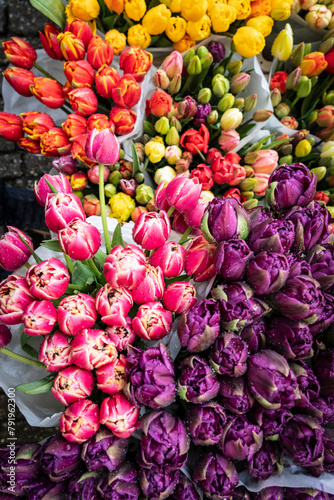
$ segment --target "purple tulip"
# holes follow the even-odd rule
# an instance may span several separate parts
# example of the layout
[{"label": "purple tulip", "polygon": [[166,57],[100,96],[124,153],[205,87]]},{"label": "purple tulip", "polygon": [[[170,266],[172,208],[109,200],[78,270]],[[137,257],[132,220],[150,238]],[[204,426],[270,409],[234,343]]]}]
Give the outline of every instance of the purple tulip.
[{"label": "purple tulip", "polygon": [[319,423],[317,419],[307,415],[294,415],[286,424],[283,428],[279,436],[280,442],[287,456],[291,458],[295,465],[298,465],[306,467],[319,465],[323,461],[324,455],[323,436],[324,430]]},{"label": "purple tulip", "polygon": [[208,50],[212,55],[215,63],[220,63],[225,57],[225,49],[224,45],[220,42],[215,41],[211,41],[208,46]]},{"label": "purple tulip", "polygon": [[324,425],[334,422],[334,398],[326,397],[320,397],[312,401],[313,413],[316,418]]},{"label": "purple tulip", "polygon": [[192,403],[203,403],[215,398],[218,394],[220,385],[215,374],[205,360],[196,356],[191,356],[182,361],[180,366],[181,374],[178,380],[178,384],[179,396],[180,398]]},{"label": "purple tulip", "polygon": [[221,241],[228,240],[239,237],[242,239],[246,239],[249,233],[251,226],[250,220],[248,214],[239,201],[234,198],[214,198],[207,206],[202,219],[201,227],[204,237],[211,243],[220,243]]},{"label": "purple tulip", "polygon": [[274,486],[272,487],[263,488],[263,489],[256,493],[252,494],[252,500],[284,500],[285,498],[284,493],[284,489],[280,487]]},{"label": "purple tulip", "polygon": [[7,345],[11,342],[12,336],[10,329],[6,326],[2,324],[0,324],[0,349],[7,346]]},{"label": "purple tulip", "polygon": [[311,269],[312,277],[318,281],[322,289],[325,290],[329,290],[334,282],[334,249],[333,245],[329,244],[325,246],[317,245],[311,249],[307,256],[307,260],[309,264]]},{"label": "purple tulip", "polygon": [[186,96],[179,102],[178,106],[178,110],[182,117],[183,118],[187,119],[188,118],[193,118],[195,115],[197,108],[197,103],[195,99],[194,99],[190,96]]},{"label": "purple tulip", "polygon": [[312,369],[307,366],[303,361],[298,361],[290,364],[290,366],[296,376],[299,389],[299,393],[298,397],[295,402],[296,407],[303,408],[308,408],[312,405],[312,401],[319,397],[320,389],[320,385]]},{"label": "purple tulip", "polygon": [[77,443],[66,440],[61,434],[57,434],[57,435],[49,437],[35,453],[33,458],[40,463],[44,473],[47,474],[52,481],[59,482],[65,479],[71,478],[79,469],[81,465],[81,460],[80,456],[81,450],[81,446]]},{"label": "purple tulip", "polygon": [[324,459],[323,466],[325,471],[327,472],[334,473],[334,429],[332,428],[325,428],[323,437],[324,449]]},{"label": "purple tulip", "polygon": [[101,427],[94,436],[83,444],[81,456],[84,460],[89,471],[96,471],[105,470],[112,471],[119,467],[125,459],[128,446],[128,439],[117,438],[110,430],[105,427]]},{"label": "purple tulip", "polygon": [[210,452],[203,453],[196,463],[193,470],[193,479],[202,489],[206,497],[210,499],[216,499],[230,497],[233,493],[239,481],[238,474],[232,462],[219,453],[210,451]]},{"label": "purple tulip", "polygon": [[297,163],[290,165],[284,164],[274,170],[269,180],[269,185],[266,194],[266,198],[269,205],[276,210],[287,209],[296,205],[303,207],[307,206],[313,199],[316,190],[317,182],[317,178],[303,163]]},{"label": "purple tulip", "polygon": [[154,409],[168,406],[174,401],[176,388],[173,360],[168,349],[161,341],[158,346],[149,348],[145,351],[130,346],[128,349],[126,372],[126,377],[127,383],[124,389],[125,393],[132,402],[138,407],[146,405]]},{"label": "purple tulip", "polygon": [[87,472],[81,475],[81,474],[71,480],[69,484],[68,491],[66,499],[71,500],[82,500],[80,499],[89,500],[99,500],[102,498],[100,494],[97,489],[98,481],[99,483],[100,476],[98,472]]},{"label": "purple tulip", "polygon": [[285,495],[286,500],[328,500],[330,499],[329,495],[325,492],[311,488],[286,488],[286,497]]},{"label": "purple tulip", "polygon": [[307,275],[312,277],[311,269],[309,263],[307,263],[303,256],[300,252],[296,254],[290,253],[286,256],[290,267],[289,278],[292,278],[301,275]]},{"label": "purple tulip", "polygon": [[307,324],[302,321],[294,321],[282,316],[276,316],[272,318],[266,331],[267,339],[267,344],[269,348],[279,353],[288,359],[295,359],[295,360],[307,358],[313,356],[313,351],[312,347],[313,343],[313,337]]},{"label": "purple tulip", "polygon": [[253,254],[247,244],[243,239],[238,238],[236,239],[232,239],[228,241],[222,241],[217,247],[214,253],[213,258],[216,273],[221,275],[225,279],[231,281],[242,279],[245,273],[246,267]]},{"label": "purple tulip", "polygon": [[[28,484],[26,488],[26,495],[28,500],[60,500],[65,498],[65,494],[68,490],[68,485],[67,481],[63,481],[59,483],[54,482],[45,477],[41,476],[40,478]],[[72,496],[66,496],[70,500],[77,498]],[[87,500],[92,500],[92,497],[86,496]],[[0,493],[0,497],[2,500],[2,497]],[[101,498],[99,497],[93,497],[96,498]]]},{"label": "purple tulip", "polygon": [[298,387],[296,377],[289,366],[285,358],[274,351],[266,349],[254,354],[249,357],[249,362],[247,375],[248,383],[252,393],[259,403],[267,409],[275,410],[281,408],[290,408],[294,406],[296,397],[298,392]]},{"label": "purple tulip", "polygon": [[287,254],[289,251],[294,241],[295,235],[294,224],[290,221],[269,219],[260,223],[253,228],[248,240],[248,245],[254,253],[258,253],[262,251],[270,251],[283,254]]},{"label": "purple tulip", "polygon": [[191,439],[196,445],[205,446],[216,444],[220,441],[225,423],[226,423],[226,416],[223,407],[214,401],[212,401],[198,405],[189,405],[186,417],[187,426]]},{"label": "purple tulip", "polygon": [[249,417],[251,421],[255,423],[261,427],[264,433],[265,438],[271,440],[277,440],[279,434],[282,430],[284,426],[292,417],[292,413],[289,411],[283,408],[276,410],[270,410],[266,409],[258,403],[256,401],[250,412]]},{"label": "purple tulip", "polygon": [[250,209],[246,210],[249,216],[250,217],[252,230],[259,224],[267,220],[271,220],[272,218],[272,214],[270,210],[270,209],[261,206],[257,206],[257,207]]},{"label": "purple tulip", "polygon": [[269,441],[264,440],[261,449],[255,453],[249,462],[247,462],[247,470],[250,475],[256,479],[264,480],[267,479],[272,475],[282,474],[281,473],[283,469],[283,454],[277,443]]},{"label": "purple tulip", "polygon": [[289,275],[290,266],[287,259],[284,254],[264,251],[257,254],[253,260],[251,260],[248,266],[246,279],[248,283],[253,289],[256,295],[261,295],[274,293],[278,292],[285,283]]},{"label": "purple tulip", "polygon": [[249,422],[247,418],[243,415],[237,415],[239,416],[229,417],[228,421],[225,427],[222,435],[222,439],[219,445],[223,455],[234,460],[245,460],[250,461],[254,454],[261,448],[263,440],[263,432],[260,427]]},{"label": "purple tulip", "polygon": [[311,334],[314,336],[318,335],[329,328],[334,322],[334,296],[329,293],[323,293],[324,303],[324,308],[318,318],[315,322],[309,325]]},{"label": "purple tulip", "polygon": [[140,449],[138,457],[138,462],[141,467],[149,469],[158,469],[163,468],[167,471],[171,471],[182,468],[186,462],[188,457],[188,450],[191,443],[184,424],[180,418],[175,418],[164,411],[152,411],[144,416],[141,420],[141,428],[143,432],[141,438]]},{"label": "purple tulip", "polygon": [[140,486],[145,498],[152,500],[163,500],[169,497],[173,492],[180,479],[180,470],[167,470],[161,469],[157,470],[153,469],[149,470],[141,468],[139,472],[139,480]]},{"label": "purple tulip", "polygon": [[188,352],[200,352],[210,347],[218,336],[220,329],[220,310],[219,303],[213,300],[203,299],[198,302],[188,311],[182,314],[178,327],[178,336],[183,347],[187,347]]},{"label": "purple tulip", "polygon": [[254,497],[252,497],[250,492],[244,487],[242,486],[240,486],[235,489],[233,497],[233,500],[250,500]]},{"label": "purple tulip", "polygon": [[138,473],[135,467],[131,464],[125,463],[115,471],[107,474],[103,474],[100,479],[96,490],[100,493],[102,498],[106,500],[117,500],[121,499],[132,500],[138,500],[141,492],[138,483]]},{"label": "purple tulip", "polygon": [[264,320],[261,319],[244,328],[240,333],[240,337],[247,343],[248,347],[249,354],[253,354],[261,349],[264,349],[266,346],[266,325]]},{"label": "purple tulip", "polygon": [[321,395],[332,397],[334,397],[334,349],[329,349],[319,353],[318,357],[314,360],[313,365],[314,372],[320,384],[321,389],[320,390]]},{"label": "purple tulip", "polygon": [[217,374],[226,375],[232,377],[238,377],[244,374],[247,370],[248,348],[247,343],[238,336],[232,332],[222,332],[210,350],[209,359],[210,364]]},{"label": "purple tulip", "polygon": [[179,482],[170,498],[172,500],[200,500],[201,498],[194,484],[186,475],[181,472],[181,477]]},{"label": "purple tulip", "polygon": [[245,378],[243,377],[234,378],[226,376],[222,376],[224,377],[220,377],[220,390],[219,399],[223,406],[227,409],[234,414],[244,414],[248,412],[254,403],[254,399],[249,389]]},{"label": "purple tulip", "polygon": [[0,489],[1,493],[6,494],[14,493],[15,497],[25,495],[27,487],[35,482],[41,475],[41,465],[34,458],[34,454],[39,447],[39,445],[34,443],[35,444],[25,444],[19,447],[15,447],[15,464],[11,462],[13,458],[12,453],[14,450],[7,448],[4,450],[0,450]]},{"label": "purple tulip", "polygon": [[308,252],[316,245],[322,243],[328,232],[328,227],[331,221],[331,217],[330,214],[325,206],[321,206],[318,202],[311,202],[306,208],[297,206],[293,208],[285,215],[284,220],[286,222],[292,222],[295,229],[295,233],[292,250],[296,252]]},{"label": "purple tulip", "polygon": [[200,124],[205,124],[206,122],[206,118],[211,112],[211,105],[208,103],[204,104],[199,104],[197,107],[196,113],[194,117],[194,125],[196,126],[200,126]]}]

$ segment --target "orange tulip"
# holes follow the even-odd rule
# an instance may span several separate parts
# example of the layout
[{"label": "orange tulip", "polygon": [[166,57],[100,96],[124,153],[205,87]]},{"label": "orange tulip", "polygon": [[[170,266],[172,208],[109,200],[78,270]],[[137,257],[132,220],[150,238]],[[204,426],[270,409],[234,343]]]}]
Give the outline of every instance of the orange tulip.
[{"label": "orange tulip", "polygon": [[51,116],[46,113],[39,112],[35,111],[28,111],[20,115],[23,120],[23,129],[29,138],[35,141],[39,141],[41,136],[46,132],[55,126],[54,121]]},{"label": "orange tulip", "polygon": [[71,148],[71,144],[67,136],[63,130],[59,127],[55,127],[44,133],[41,137],[41,150],[42,154],[52,157],[57,157],[66,155],[70,154]]},{"label": "orange tulip", "polygon": [[310,77],[317,76],[326,69],[328,64],[325,58],[325,55],[321,52],[312,52],[305,56],[302,61],[300,65],[301,70],[303,75]]},{"label": "orange tulip", "polygon": [[52,109],[55,109],[60,107],[64,104],[65,100],[62,88],[60,84],[54,80],[49,78],[41,77],[37,77],[34,81],[34,85],[30,86],[31,91],[34,96],[40,101],[48,107]]}]

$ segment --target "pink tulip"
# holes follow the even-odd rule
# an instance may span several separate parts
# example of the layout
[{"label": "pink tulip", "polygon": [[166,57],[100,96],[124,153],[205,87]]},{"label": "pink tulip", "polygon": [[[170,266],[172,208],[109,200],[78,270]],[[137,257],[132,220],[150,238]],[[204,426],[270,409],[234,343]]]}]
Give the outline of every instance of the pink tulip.
[{"label": "pink tulip", "polygon": [[36,336],[41,335],[45,335],[50,334],[57,320],[57,311],[53,303],[47,300],[39,301],[35,301],[30,303],[23,313],[22,320],[25,327],[24,332],[29,335]]},{"label": "pink tulip", "polygon": [[142,213],[136,221],[133,230],[133,237],[134,241],[145,249],[152,250],[162,246],[170,236],[171,227],[169,217],[165,211],[161,210],[160,212],[154,212]]},{"label": "pink tulip", "polygon": [[86,398],[91,395],[94,387],[94,378],[92,372],[77,367],[72,365],[60,371],[54,381],[51,391],[54,397],[64,405],[68,406],[75,402]]},{"label": "pink tulip", "polygon": [[53,334],[45,337],[40,347],[39,352],[39,361],[45,364],[47,371],[53,372],[61,370],[67,367],[72,363],[71,358],[71,351],[70,340],[68,336],[58,331]]},{"label": "pink tulip", "polygon": [[230,130],[228,131],[222,131],[220,136],[219,139],[219,144],[221,148],[224,152],[229,152],[236,148],[240,141],[240,137],[238,133],[234,130]]},{"label": "pink tulip", "polygon": [[67,177],[62,173],[59,175],[54,175],[54,176],[47,174],[43,175],[38,182],[36,180],[34,188],[35,196],[37,201],[41,206],[45,207],[46,202],[48,194],[52,193],[51,188],[47,185],[46,179],[51,183],[58,193],[72,193],[71,185]]},{"label": "pink tulip", "polygon": [[250,164],[256,174],[271,174],[278,164],[279,156],[276,150],[264,149],[247,154],[245,158],[246,163]]},{"label": "pink tulip", "polygon": [[[99,184],[99,165],[93,165],[88,171],[88,177],[90,181],[94,184]],[[108,167],[104,166],[103,169],[103,181],[105,184],[108,180],[110,175],[110,171]]]},{"label": "pink tulip", "polygon": [[258,174],[255,174],[254,178],[256,179],[256,183],[255,185],[252,189],[255,194],[260,197],[264,196],[269,182],[270,174],[262,173]]},{"label": "pink tulip", "polygon": [[174,242],[167,242],[162,246],[154,251],[150,258],[150,264],[155,267],[160,267],[162,271],[164,276],[169,278],[178,276],[184,270],[185,262],[185,258],[186,252],[184,247]]},{"label": "pink tulip", "polygon": [[136,429],[136,425],[139,415],[139,409],[134,406],[123,394],[119,393],[104,399],[101,406],[100,413],[100,423],[106,425],[113,433],[117,437],[122,438],[126,438],[130,437]]},{"label": "pink tulip", "polygon": [[39,299],[54,300],[60,298],[65,292],[68,286],[70,279],[69,273],[65,265],[58,259],[52,257],[52,258],[30,267],[27,273],[26,278],[30,291],[35,297]]},{"label": "pink tulip", "polygon": [[171,54],[166,57],[162,64],[162,68],[166,73],[169,79],[173,79],[176,75],[181,75],[183,70],[183,59],[181,55],[178,51],[173,51]]},{"label": "pink tulip", "polygon": [[33,244],[28,236],[16,227],[9,226],[7,227],[8,231],[4,235],[0,237],[0,267],[8,271],[14,271],[16,270],[27,262],[31,254],[29,250],[20,239],[20,235],[28,245],[33,249]]},{"label": "pink tulip", "polygon": [[101,240],[100,234],[97,228],[91,224],[83,220],[75,218],[66,227],[58,231],[58,238],[63,252],[73,259],[82,261],[92,258],[98,250],[100,246]]},{"label": "pink tulip", "polygon": [[45,208],[45,222],[50,231],[56,232],[61,229],[65,228],[69,222],[76,218],[80,219],[84,221],[86,218],[80,199],[75,194],[61,193],[50,193],[47,198]]},{"label": "pink tulip", "polygon": [[106,165],[113,165],[119,160],[120,154],[120,145],[115,135],[107,128],[100,132],[98,129],[94,129],[88,134],[85,147],[85,153],[89,160]]},{"label": "pink tulip", "polygon": [[196,229],[200,229],[201,225],[201,221],[206,207],[208,203],[203,203],[200,198],[199,201],[196,207],[191,211],[184,214],[184,219],[186,224],[191,227]]},{"label": "pink tulip", "polygon": [[178,175],[171,180],[166,188],[166,198],[169,204],[174,207],[181,212],[188,212],[194,209],[198,202],[202,189],[202,185],[196,177],[192,179],[186,177],[182,175]]},{"label": "pink tulip", "polygon": [[146,302],[150,302],[161,299],[163,295],[165,288],[164,278],[163,273],[160,267],[154,267],[150,265],[146,265],[146,276],[138,286],[132,290],[132,297],[134,302],[141,304]]},{"label": "pink tulip", "polygon": [[93,436],[96,433],[100,426],[99,418],[100,418],[98,405],[87,399],[78,401],[67,408],[60,419],[60,430],[64,438],[71,442],[83,443]]},{"label": "pink tulip", "polygon": [[[189,227],[185,220],[185,215],[187,214],[183,213],[185,214],[180,214],[176,215],[173,219],[173,226],[172,226],[174,231],[180,234],[184,234],[184,233],[188,228]],[[201,230],[194,228],[190,231],[190,235],[194,236],[198,236],[201,234]]]},{"label": "pink tulip", "polygon": [[163,307],[160,302],[149,302],[140,306],[136,315],[132,322],[132,327],[138,336],[146,340],[158,340],[166,336],[171,330],[173,322],[172,313]]},{"label": "pink tulip", "polygon": [[146,273],[146,266],[145,268],[146,258],[144,253],[141,249],[134,245],[126,245],[124,248],[120,245],[116,245],[111,251],[105,261],[103,268],[103,273],[109,285],[115,288],[123,287],[129,290],[131,290],[139,285],[145,277]]},{"label": "pink tulip", "polygon": [[12,274],[0,283],[0,322],[6,325],[12,325],[21,323],[23,314],[28,305],[35,300],[35,298],[29,289],[26,279],[18,275]]},{"label": "pink tulip", "polygon": [[194,286],[188,282],[179,281],[169,285],[166,289],[163,299],[164,306],[170,311],[180,314],[187,311],[197,302],[196,295],[196,290]]},{"label": "pink tulip", "polygon": [[111,341],[115,344],[117,351],[123,351],[127,349],[128,345],[131,345],[134,341],[136,337],[136,334],[132,328],[132,319],[128,316],[124,319],[126,319],[126,325],[118,327],[116,326],[108,326],[106,329],[106,333]]},{"label": "pink tulip", "polygon": [[[156,207],[160,210],[165,210],[163,211],[168,212],[170,206],[166,198],[166,188],[168,184],[168,182],[166,181],[162,181],[158,186],[155,192],[154,202]],[[176,213],[176,209],[173,213],[173,214]]]},{"label": "pink tulip", "polygon": [[89,295],[83,293],[79,293],[76,295],[71,295],[62,299],[57,309],[58,315],[58,321],[60,330],[68,335],[76,335],[83,329],[92,327],[95,323],[97,318],[97,312],[95,306],[95,299]]},{"label": "pink tulip", "polygon": [[117,351],[115,346],[105,333],[104,331],[96,329],[85,329],[78,333],[71,343],[71,348],[72,362],[81,368],[88,370],[92,370],[95,368],[99,368],[117,358]]},{"label": "pink tulip", "polygon": [[194,275],[194,281],[199,282],[205,281],[212,278],[215,274],[215,270],[213,262],[213,255],[215,250],[214,246],[208,243],[204,237],[201,235],[193,239],[188,246],[186,250],[186,262],[185,266],[186,272],[189,276]]},{"label": "pink tulip", "polygon": [[112,362],[105,365],[97,370],[96,369],[97,384],[97,388],[110,395],[113,395],[122,391],[125,385],[125,369],[127,362],[126,357],[121,354],[120,357]]},{"label": "pink tulip", "polygon": [[108,283],[97,292],[95,305],[98,312],[102,317],[102,321],[108,325],[122,326],[126,326],[126,317],[130,310],[133,304],[133,300],[130,292],[123,287],[115,288],[111,287]]},{"label": "pink tulip", "polygon": [[10,329],[6,326],[0,323],[0,349],[7,346],[11,341],[12,337],[12,335]]}]

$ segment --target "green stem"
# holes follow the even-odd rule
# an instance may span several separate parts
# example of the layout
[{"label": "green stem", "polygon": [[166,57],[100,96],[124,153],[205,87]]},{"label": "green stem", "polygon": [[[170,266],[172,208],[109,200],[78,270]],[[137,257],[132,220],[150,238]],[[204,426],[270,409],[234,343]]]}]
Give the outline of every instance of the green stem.
[{"label": "green stem", "polygon": [[172,206],[171,206],[168,211],[167,213],[168,217],[171,217],[174,211],[174,207]]},{"label": "green stem", "polygon": [[69,256],[63,252],[64,257],[69,271],[72,276],[73,273],[73,264]]},{"label": "green stem", "polygon": [[104,237],[105,237],[106,247],[107,254],[109,254],[111,250],[111,243],[110,236],[108,230],[107,220],[106,215],[105,198],[104,189],[104,164],[100,163],[99,166],[99,194],[100,206],[102,222]]},{"label": "green stem", "polygon": [[38,70],[48,78],[54,80],[62,86],[62,84],[55,78],[43,68],[37,63],[35,61],[34,66],[37,70]]},{"label": "green stem", "polygon": [[280,66],[281,62],[281,61],[278,60],[276,66],[275,70],[273,74],[274,74],[278,71],[279,71]]},{"label": "green stem", "polygon": [[30,269],[31,266],[27,263],[25,263],[24,266],[28,269]]},{"label": "green stem", "polygon": [[28,358],[24,356],[18,354],[11,351],[6,348],[0,348],[0,353],[2,353],[10,357],[20,361],[27,364],[40,368],[44,368],[45,370],[45,365],[42,363]]},{"label": "green stem", "polygon": [[292,110],[299,100],[299,98],[297,95],[296,97],[292,103],[290,108],[290,112]]},{"label": "green stem", "polygon": [[197,152],[201,158],[204,163],[206,162],[206,159],[199,149],[195,146],[195,148],[197,151]]},{"label": "green stem", "polygon": [[100,273],[101,274],[94,262],[92,258],[91,258],[87,260],[87,262],[89,266],[97,277],[100,277]]},{"label": "green stem", "polygon": [[184,86],[181,90],[180,95],[182,96],[184,95],[187,90],[188,92],[189,87],[190,87],[194,77],[194,75],[189,75]]},{"label": "green stem", "polygon": [[34,252],[33,248],[31,248],[25,240],[19,234],[19,237],[23,244],[28,248],[35,260],[37,264],[42,262],[42,258],[41,260],[38,255]]},{"label": "green stem", "polygon": [[180,245],[183,245],[187,240],[188,236],[192,229],[191,227],[188,227],[184,234],[182,236],[179,242]]}]

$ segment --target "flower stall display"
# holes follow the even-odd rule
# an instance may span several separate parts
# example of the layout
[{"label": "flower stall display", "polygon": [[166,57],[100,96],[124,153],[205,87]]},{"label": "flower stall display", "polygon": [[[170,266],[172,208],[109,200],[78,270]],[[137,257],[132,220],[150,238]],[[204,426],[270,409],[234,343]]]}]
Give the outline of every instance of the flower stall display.
[{"label": "flower stall display", "polygon": [[322,35],[327,30],[332,30],[334,27],[333,6],[331,1],[305,0],[293,0],[292,9],[293,14],[292,18],[296,23],[305,28],[314,32],[318,32]]}]

